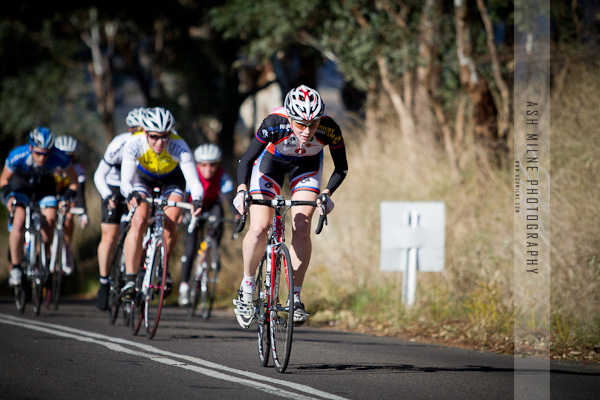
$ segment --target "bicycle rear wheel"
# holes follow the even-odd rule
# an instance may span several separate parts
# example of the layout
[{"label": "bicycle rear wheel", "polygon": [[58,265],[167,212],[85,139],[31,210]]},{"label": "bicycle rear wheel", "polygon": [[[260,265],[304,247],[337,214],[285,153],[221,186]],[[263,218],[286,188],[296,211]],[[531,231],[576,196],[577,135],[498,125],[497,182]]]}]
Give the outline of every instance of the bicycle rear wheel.
[{"label": "bicycle rear wheel", "polygon": [[260,362],[263,367],[267,367],[271,350],[270,347],[270,339],[269,324],[267,316],[267,309],[266,305],[267,295],[264,279],[265,279],[264,268],[266,257],[263,257],[257,270],[256,283],[256,305],[258,312],[256,316],[257,320],[258,332],[257,336],[258,342],[258,353]]},{"label": "bicycle rear wheel", "polygon": [[218,255],[215,243],[211,240],[211,245],[209,245],[206,251],[205,260],[206,261],[203,266],[202,280],[200,285],[201,293],[201,302],[200,300],[201,314],[202,318],[208,319],[210,316],[216,292],[216,288],[218,269]]},{"label": "bicycle rear wheel", "polygon": [[165,293],[167,268],[166,251],[164,235],[157,238],[154,248],[153,262],[151,271],[145,272],[151,274],[149,285],[147,292],[144,297],[145,303],[144,315],[146,330],[146,335],[149,340],[153,338],[158,327]]},{"label": "bicycle rear wheel", "polygon": [[279,373],[283,373],[287,368],[292,347],[294,302],[293,299],[293,279],[291,258],[287,247],[282,243],[276,251],[272,268],[272,273],[275,277],[272,281],[270,305],[269,310],[272,355],[275,368]]},{"label": "bicycle rear wheel", "polygon": [[[109,281],[108,307],[109,315],[109,324],[114,325],[117,318],[119,310],[122,304],[120,291],[124,284],[123,279],[124,260],[123,241],[120,241],[116,247],[113,256]],[[124,313],[125,320],[124,318],[125,325],[128,325],[129,319],[127,313]]]}]

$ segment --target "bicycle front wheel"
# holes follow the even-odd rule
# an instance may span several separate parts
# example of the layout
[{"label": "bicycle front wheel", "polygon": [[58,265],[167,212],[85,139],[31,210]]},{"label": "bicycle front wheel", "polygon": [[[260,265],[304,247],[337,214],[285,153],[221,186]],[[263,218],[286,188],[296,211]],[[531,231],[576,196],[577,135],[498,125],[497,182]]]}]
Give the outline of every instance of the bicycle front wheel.
[{"label": "bicycle front wheel", "polygon": [[36,233],[35,238],[35,243],[39,245],[39,251],[36,251],[33,261],[32,269],[33,273],[32,278],[32,294],[33,310],[36,316],[39,316],[41,309],[42,298],[45,274],[44,276],[44,264],[42,259],[45,255],[42,249],[44,245],[41,239],[41,234]]},{"label": "bicycle front wheel", "polygon": [[150,280],[145,297],[145,309],[144,311],[146,331],[146,335],[149,340],[153,338],[158,327],[165,293],[167,270],[167,255],[164,236],[160,235],[156,240],[154,248],[153,262],[151,270],[145,272],[150,274]]},{"label": "bicycle front wheel", "polygon": [[14,296],[15,304],[17,309],[21,314],[24,313],[26,301],[26,282],[27,278],[24,274],[22,278],[22,283],[14,288]]},{"label": "bicycle front wheel", "polygon": [[201,289],[201,314],[202,318],[207,319],[210,317],[215,296],[218,270],[218,255],[215,243],[211,241],[211,245],[208,246],[202,275],[202,279],[200,287]]},{"label": "bicycle front wheel", "polygon": [[54,310],[58,310],[61,296],[61,291],[64,267],[67,261],[67,247],[65,242],[63,238],[59,236],[58,241],[58,246],[55,248],[57,252],[56,261],[54,265],[54,270],[52,276],[51,301],[54,305]]},{"label": "bicycle front wheel", "polygon": [[274,365],[277,372],[284,373],[288,365],[292,345],[294,304],[293,293],[293,273],[291,259],[288,248],[282,243],[275,252],[272,268],[271,295],[269,310],[271,341],[271,346]]},{"label": "bicycle front wheel", "polygon": [[[140,271],[136,278],[136,292],[133,300],[126,300],[124,303],[124,309],[128,309],[126,315],[129,315],[129,319],[131,323],[131,328],[134,335],[137,335],[139,331],[144,320],[144,313],[145,303],[142,297],[141,290],[141,281],[143,280],[144,272],[143,267],[140,267]],[[144,254],[141,259],[144,260]]]},{"label": "bicycle front wheel", "polygon": [[[112,261],[110,265],[111,266],[109,282],[108,307],[109,315],[109,324],[114,325],[118,315],[119,309],[121,306],[121,289],[124,285],[123,273],[124,269],[124,254],[123,241],[120,241],[117,245],[114,252]],[[129,321],[128,313],[124,313],[124,322],[127,326]]]}]

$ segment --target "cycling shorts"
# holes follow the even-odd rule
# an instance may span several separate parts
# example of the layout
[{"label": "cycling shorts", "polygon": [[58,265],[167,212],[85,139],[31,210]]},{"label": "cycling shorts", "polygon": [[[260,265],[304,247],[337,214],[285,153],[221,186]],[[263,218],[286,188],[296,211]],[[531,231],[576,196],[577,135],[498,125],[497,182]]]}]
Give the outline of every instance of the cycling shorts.
[{"label": "cycling shorts", "polygon": [[265,194],[273,197],[280,195],[286,174],[289,174],[290,190],[292,194],[300,190],[305,190],[320,193],[323,169],[323,155],[322,150],[318,155],[307,157],[303,157],[296,159],[286,159],[273,155],[266,150],[255,160],[252,171],[249,190],[250,194]]},{"label": "cycling shorts", "polygon": [[166,176],[163,176],[159,178],[155,178],[145,174],[138,169],[135,173],[133,181],[133,190],[145,195],[147,197],[152,197],[153,189],[157,187],[161,189],[161,198],[167,198],[172,194],[180,195],[182,198],[186,198],[185,194],[186,181],[180,168],[176,168],[176,170]]},{"label": "cycling shorts", "polygon": [[118,187],[109,185],[110,190],[112,191],[112,195],[116,197],[116,207],[112,210],[108,210],[109,200],[102,200],[101,209],[101,223],[114,224],[119,224],[122,218],[127,212],[127,208],[125,200],[121,194]]}]

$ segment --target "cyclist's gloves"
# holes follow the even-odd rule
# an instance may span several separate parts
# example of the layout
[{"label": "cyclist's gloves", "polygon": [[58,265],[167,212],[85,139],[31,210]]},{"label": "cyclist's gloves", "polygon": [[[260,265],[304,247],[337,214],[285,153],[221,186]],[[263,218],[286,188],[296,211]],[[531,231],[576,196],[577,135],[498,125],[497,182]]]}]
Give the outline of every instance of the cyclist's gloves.
[{"label": "cyclist's gloves", "polygon": [[1,191],[1,200],[4,205],[6,205],[9,198],[13,196],[11,192],[11,186],[7,184],[7,185],[2,186]]},{"label": "cyclist's gloves", "polygon": [[193,200],[192,203],[193,208],[193,212],[194,212],[198,209],[201,209],[202,207],[202,200]]},{"label": "cyclist's gloves", "polygon": [[244,190],[240,190],[236,195],[233,200],[233,204],[237,211],[240,215],[243,215],[244,211],[245,204],[245,200],[247,195],[247,191]]},{"label": "cyclist's gloves", "polygon": [[323,214],[322,207],[321,209],[321,204],[323,201],[324,198],[325,200],[325,215],[330,213],[334,208],[334,203],[331,199],[327,194],[328,193],[321,193],[317,199],[318,209],[319,214]]},{"label": "cyclist's gloves", "polygon": [[132,191],[128,196],[127,199],[127,203],[130,203],[132,199],[136,198],[137,205],[139,205],[141,203],[142,199],[142,197],[140,193],[136,191]]},{"label": "cyclist's gloves", "polygon": [[74,200],[76,196],[76,191],[73,190],[69,188],[67,189],[66,189],[62,197],[63,197],[64,200],[69,203],[74,201]]},{"label": "cyclist's gloves", "polygon": [[86,212],[83,214],[79,215],[79,222],[82,229],[86,228],[89,224],[89,218]]}]

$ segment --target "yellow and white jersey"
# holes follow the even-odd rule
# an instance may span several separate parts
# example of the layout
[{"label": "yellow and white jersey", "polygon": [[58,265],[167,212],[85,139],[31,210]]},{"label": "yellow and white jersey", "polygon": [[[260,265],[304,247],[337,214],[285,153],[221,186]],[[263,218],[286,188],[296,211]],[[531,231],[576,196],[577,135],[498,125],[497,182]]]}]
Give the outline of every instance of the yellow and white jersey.
[{"label": "yellow and white jersey", "polygon": [[192,195],[193,199],[201,199],[203,192],[198,176],[193,155],[185,141],[178,134],[171,132],[168,144],[159,155],[151,149],[145,132],[139,132],[132,135],[127,141],[125,145],[121,167],[121,192],[125,198],[128,196],[133,187],[132,183],[135,173],[140,173],[155,179],[168,179],[169,175],[174,172],[179,166],[184,176],[187,184],[192,191]]}]

